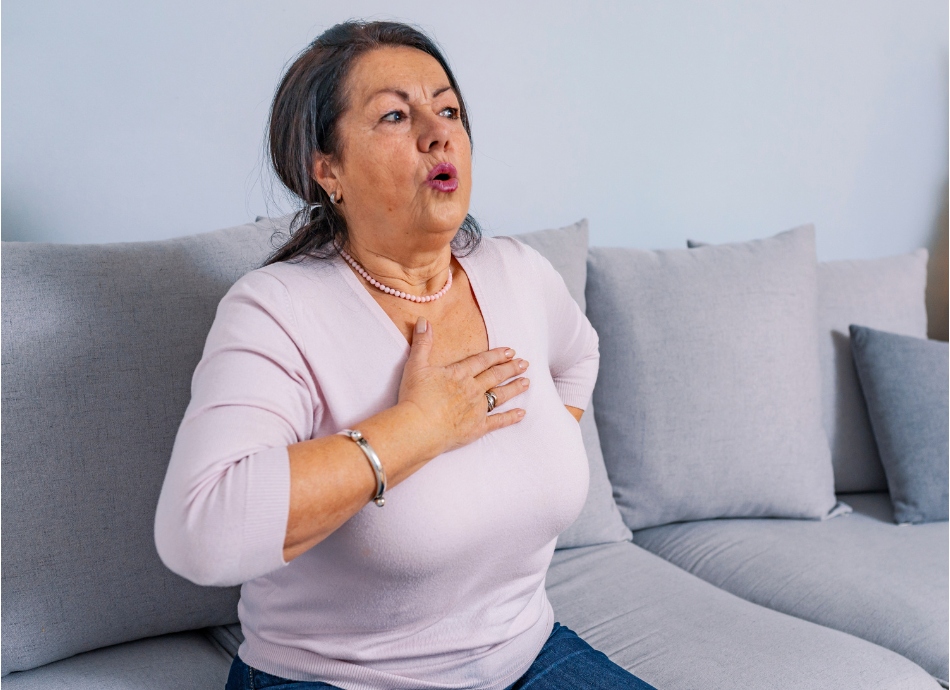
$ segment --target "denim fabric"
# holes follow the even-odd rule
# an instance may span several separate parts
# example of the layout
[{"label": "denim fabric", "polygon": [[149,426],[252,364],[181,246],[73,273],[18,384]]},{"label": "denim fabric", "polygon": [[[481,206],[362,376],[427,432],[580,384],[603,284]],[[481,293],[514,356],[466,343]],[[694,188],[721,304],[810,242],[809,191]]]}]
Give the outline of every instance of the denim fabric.
[{"label": "denim fabric", "polygon": [[568,688],[575,690],[657,690],[652,686],[643,681],[613,662],[603,653],[594,649],[572,630],[556,622],[551,634],[528,671],[507,690],[562,690]]},{"label": "denim fabric", "polygon": [[318,681],[296,681],[269,674],[248,665],[236,654],[232,663],[226,685],[225,690],[256,690],[264,688],[275,690],[314,690],[319,688],[341,690],[336,686]]},{"label": "denim fabric", "polygon": [[[569,628],[555,623],[551,634],[527,672],[506,690],[561,690],[568,688],[575,690],[657,690],[614,663],[604,654],[594,649]],[[264,688],[275,690],[290,690],[341,689],[324,682],[295,681],[265,673],[248,666],[235,654],[225,690],[258,690]]]}]

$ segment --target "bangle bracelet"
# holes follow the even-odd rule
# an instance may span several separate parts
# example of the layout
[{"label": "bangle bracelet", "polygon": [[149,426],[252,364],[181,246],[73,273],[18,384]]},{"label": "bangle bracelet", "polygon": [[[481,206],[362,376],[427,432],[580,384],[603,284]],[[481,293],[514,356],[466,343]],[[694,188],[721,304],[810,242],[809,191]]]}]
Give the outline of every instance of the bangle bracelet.
[{"label": "bangle bracelet", "polygon": [[337,433],[347,436],[355,442],[366,456],[374,472],[376,479],[376,494],[373,499],[377,506],[382,507],[385,503],[385,499],[383,495],[386,489],[386,478],[384,470],[378,456],[359,430],[345,429]]}]

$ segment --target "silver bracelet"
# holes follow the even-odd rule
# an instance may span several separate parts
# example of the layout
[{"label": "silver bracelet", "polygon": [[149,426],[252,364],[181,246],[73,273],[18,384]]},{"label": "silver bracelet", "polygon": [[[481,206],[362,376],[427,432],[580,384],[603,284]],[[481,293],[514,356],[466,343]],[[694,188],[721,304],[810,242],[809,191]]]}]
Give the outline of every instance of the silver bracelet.
[{"label": "silver bracelet", "polygon": [[378,456],[359,430],[345,429],[337,433],[347,436],[355,442],[366,456],[375,474],[377,488],[375,497],[372,500],[381,508],[385,503],[385,499],[383,495],[386,489],[386,478],[384,470]]}]

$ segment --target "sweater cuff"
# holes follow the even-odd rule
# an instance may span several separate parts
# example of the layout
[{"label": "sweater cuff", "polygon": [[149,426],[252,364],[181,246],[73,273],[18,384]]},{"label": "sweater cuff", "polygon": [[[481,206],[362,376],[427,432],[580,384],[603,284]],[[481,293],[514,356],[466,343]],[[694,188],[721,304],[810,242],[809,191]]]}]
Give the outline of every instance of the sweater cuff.
[{"label": "sweater cuff", "polygon": [[587,382],[567,380],[555,380],[555,387],[562,400],[563,404],[581,409],[586,410],[592,396],[592,390]]}]

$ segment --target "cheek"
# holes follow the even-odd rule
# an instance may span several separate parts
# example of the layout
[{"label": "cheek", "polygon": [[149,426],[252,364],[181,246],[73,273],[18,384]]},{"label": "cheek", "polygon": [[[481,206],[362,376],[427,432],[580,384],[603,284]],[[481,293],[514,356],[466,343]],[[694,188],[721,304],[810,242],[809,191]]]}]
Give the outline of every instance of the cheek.
[{"label": "cheek", "polygon": [[401,142],[387,138],[380,140],[368,142],[368,145],[352,151],[347,161],[347,175],[351,192],[357,192],[361,197],[380,199],[400,199],[415,187],[414,176],[415,169],[411,150],[407,152],[405,145]]}]

